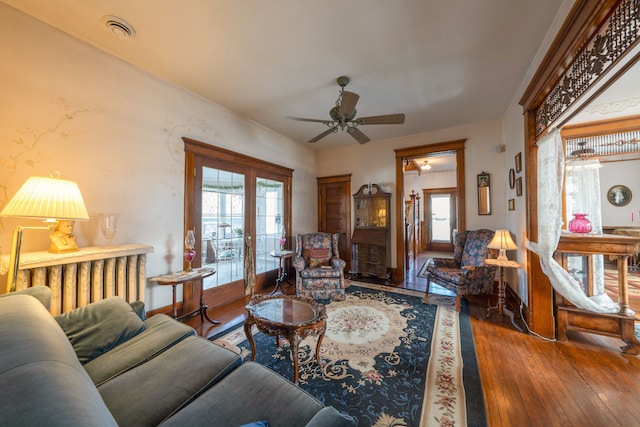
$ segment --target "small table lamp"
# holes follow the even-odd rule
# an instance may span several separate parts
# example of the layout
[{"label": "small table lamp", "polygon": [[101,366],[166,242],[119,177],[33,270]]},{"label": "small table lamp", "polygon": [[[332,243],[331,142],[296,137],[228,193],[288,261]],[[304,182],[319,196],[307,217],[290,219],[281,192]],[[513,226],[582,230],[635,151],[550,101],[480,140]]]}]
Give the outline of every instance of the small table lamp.
[{"label": "small table lamp", "polygon": [[[0,213],[4,217],[13,217],[43,219],[48,223],[49,227],[16,227],[13,236],[7,283],[7,292],[14,290],[16,285],[23,229],[48,229],[54,231],[51,236],[52,244],[49,251],[57,253],[78,250],[71,232],[74,220],[88,220],[89,216],[83,201],[78,185],[74,182],[53,177],[30,177],[22,186]],[[68,237],[60,243],[54,243],[58,237]]]},{"label": "small table lamp", "polygon": [[518,262],[508,260],[506,254],[506,250],[516,250],[517,246],[512,239],[509,230],[497,230],[494,235],[493,239],[489,243],[487,247],[491,249],[497,249],[500,251],[497,259],[485,259],[484,263],[488,265],[494,265],[499,267],[499,273],[498,302],[496,306],[488,308],[486,319],[490,318],[492,310],[496,310],[499,315],[507,315],[510,319],[512,324],[518,331],[523,332],[521,328],[516,325],[514,318],[514,312],[507,307],[506,300],[506,284],[504,280],[504,268],[522,268]]}]

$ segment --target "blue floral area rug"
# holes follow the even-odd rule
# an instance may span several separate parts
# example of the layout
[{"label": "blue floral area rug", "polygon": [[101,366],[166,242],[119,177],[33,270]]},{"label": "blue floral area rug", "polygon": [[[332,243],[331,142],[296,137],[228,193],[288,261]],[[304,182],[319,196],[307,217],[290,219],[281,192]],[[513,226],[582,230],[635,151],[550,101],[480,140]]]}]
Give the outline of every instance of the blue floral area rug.
[{"label": "blue floral area rug", "polygon": [[[355,417],[359,426],[409,427],[414,426],[483,426],[487,423],[468,317],[465,313],[460,314],[450,307],[453,303],[445,297],[438,300],[442,305],[423,304],[421,294],[411,291],[351,282],[347,290],[347,300],[327,304],[327,329],[321,348],[322,366],[318,365],[315,356],[317,337],[308,337],[299,346],[299,386],[324,403]],[[282,337],[278,348],[275,338],[253,330],[257,350],[256,361],[279,373],[286,378],[293,380],[293,366],[288,342]],[[246,361],[251,357],[251,351],[242,327],[213,341],[239,353]],[[472,390],[471,400],[466,397],[465,388]],[[461,339],[461,333],[470,335]]]}]

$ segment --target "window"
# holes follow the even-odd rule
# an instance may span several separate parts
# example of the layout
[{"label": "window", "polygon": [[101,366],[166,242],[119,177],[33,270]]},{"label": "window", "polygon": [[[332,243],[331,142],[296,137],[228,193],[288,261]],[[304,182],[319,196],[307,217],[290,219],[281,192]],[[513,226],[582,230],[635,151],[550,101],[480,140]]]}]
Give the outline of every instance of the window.
[{"label": "window", "polygon": [[[245,256],[252,257],[256,278],[255,289],[259,291],[274,285],[278,266],[278,259],[270,256],[270,252],[279,247],[281,236],[285,233],[289,247],[291,243],[291,178],[294,170],[186,138],[183,138],[185,145],[185,230],[194,228],[196,236],[196,250],[199,254],[193,267],[208,266],[216,269],[216,274],[206,279],[203,285],[206,303],[213,306],[244,297],[244,266]],[[247,237],[251,238],[251,252],[246,254],[245,245]],[[185,292],[185,299],[193,300],[199,296]]]}]

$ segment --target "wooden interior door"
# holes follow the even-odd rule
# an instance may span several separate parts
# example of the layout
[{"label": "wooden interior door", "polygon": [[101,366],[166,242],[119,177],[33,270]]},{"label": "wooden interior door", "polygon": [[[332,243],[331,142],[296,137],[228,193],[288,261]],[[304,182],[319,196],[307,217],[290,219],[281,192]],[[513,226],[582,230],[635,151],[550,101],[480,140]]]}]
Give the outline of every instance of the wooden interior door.
[{"label": "wooden interior door", "polygon": [[351,179],[351,174],[345,175],[318,178],[318,232],[337,233],[340,235],[339,244],[339,252],[341,259],[345,260],[347,264],[345,271],[349,271],[351,266]]}]

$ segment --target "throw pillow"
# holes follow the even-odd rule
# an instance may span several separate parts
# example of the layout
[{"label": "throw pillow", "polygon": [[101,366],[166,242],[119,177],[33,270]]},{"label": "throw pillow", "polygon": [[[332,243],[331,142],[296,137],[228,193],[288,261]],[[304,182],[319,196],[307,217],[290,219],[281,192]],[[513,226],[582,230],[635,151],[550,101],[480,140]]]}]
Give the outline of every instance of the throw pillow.
[{"label": "throw pillow", "polygon": [[111,349],[135,336],[144,330],[146,326],[129,304],[119,297],[111,297],[56,316],[54,317],[69,339],[81,363],[85,364]]},{"label": "throw pillow", "polygon": [[328,266],[331,258],[330,248],[324,248],[322,249],[310,249],[310,267],[314,268],[318,268],[324,266]]}]

